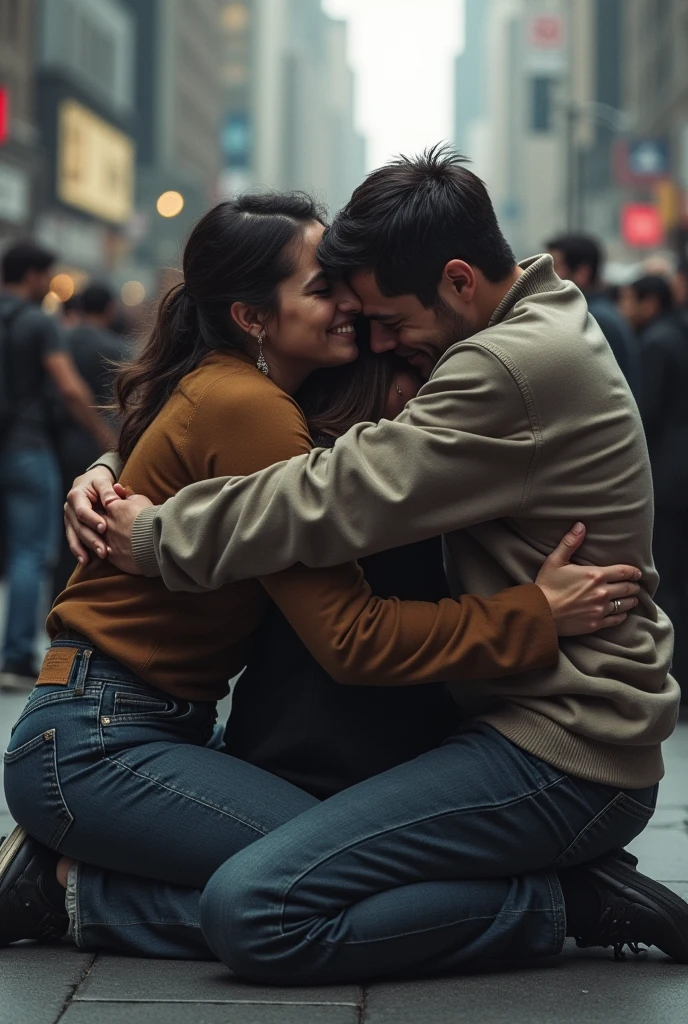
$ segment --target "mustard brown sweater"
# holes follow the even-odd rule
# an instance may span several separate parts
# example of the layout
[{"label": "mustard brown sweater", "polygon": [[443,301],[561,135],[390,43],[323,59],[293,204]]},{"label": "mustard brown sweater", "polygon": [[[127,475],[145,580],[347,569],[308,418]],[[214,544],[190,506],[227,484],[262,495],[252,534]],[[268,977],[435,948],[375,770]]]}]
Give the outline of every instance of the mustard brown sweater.
[{"label": "mustard brown sweater", "polygon": [[[227,693],[227,680],[244,666],[250,641],[270,596],[329,675],[342,683],[366,685],[405,684],[490,677],[551,666],[558,658],[557,636],[549,606],[536,584],[508,589],[491,599],[467,596],[458,602],[447,599],[434,603],[374,598],[356,562],[319,570],[298,565],[272,576],[230,584],[205,594],[172,593],[161,580],[127,575],[99,560],[77,570],[47,619],[50,636],[75,630],[159,689],[186,699],[215,700]],[[240,356],[215,353],[185,379],[137,445],[123,470],[120,482],[160,504],[190,483],[212,487],[212,478],[249,474],[288,457],[309,452],[312,445],[303,416],[296,403]]]}]

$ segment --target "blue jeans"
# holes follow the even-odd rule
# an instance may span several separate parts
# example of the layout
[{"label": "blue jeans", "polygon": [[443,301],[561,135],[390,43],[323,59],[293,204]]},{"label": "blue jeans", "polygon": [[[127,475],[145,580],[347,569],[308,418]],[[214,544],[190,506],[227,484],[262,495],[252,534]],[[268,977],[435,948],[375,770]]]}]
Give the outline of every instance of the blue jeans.
[{"label": "blue jeans", "polygon": [[429,753],[336,795],[234,856],[216,872],[203,892],[200,923],[213,952],[238,974],[265,984],[327,984],[446,973],[477,961],[544,957],[560,953],[566,932],[565,908],[558,873],[625,845],[642,831],[653,812],[657,787],[626,792],[568,776],[515,746],[487,724],[476,723]]},{"label": "blue jeans", "polygon": [[52,647],[78,648],[67,686],[37,686],[14,728],[3,762],[6,800],[13,818],[43,844],[81,862],[71,902],[73,935],[77,944],[146,956],[213,959],[200,930],[200,892],[210,877],[231,855],[317,803],[316,799],[277,777],[211,747],[216,713],[215,703],[182,701],[147,685],[125,667],[86,644],[71,639],[54,641]]},{"label": "blue jeans", "polygon": [[626,793],[566,776],[511,744],[487,725],[473,725],[437,749],[322,802],[274,776],[208,747],[215,716],[214,704],[182,702],[148,686],[116,662],[69,640],[55,646],[80,646],[67,687],[38,687],[15,727],[5,759],[5,785],[10,812],[41,842],[80,861],[71,895],[72,929],[76,944],[144,956],[223,959],[236,971],[262,981],[298,984],[449,971],[473,959],[545,956],[560,950],[565,930],[564,908],[557,871],[589,860],[636,837],[652,815],[657,788]]},{"label": "blue jeans", "polygon": [[0,490],[4,507],[8,614],[5,633],[4,658],[6,663],[23,664],[32,662],[36,636],[41,586],[46,579],[51,559],[56,551],[60,525],[60,495],[61,485],[57,461],[51,449],[10,449],[0,455]]}]

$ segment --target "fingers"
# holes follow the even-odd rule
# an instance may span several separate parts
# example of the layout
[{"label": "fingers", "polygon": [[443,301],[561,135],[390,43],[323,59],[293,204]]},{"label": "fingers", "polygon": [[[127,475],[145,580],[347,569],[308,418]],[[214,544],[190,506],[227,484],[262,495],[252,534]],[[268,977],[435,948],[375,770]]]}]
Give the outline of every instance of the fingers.
[{"label": "fingers", "polygon": [[68,519],[65,512],[64,522],[67,542],[71,552],[80,565],[86,565],[90,561],[88,552],[80,542],[77,534]]},{"label": "fingers", "polygon": [[604,589],[607,601],[612,601],[616,599],[621,599],[635,596],[640,593],[640,588],[638,584],[632,583],[616,583],[607,585]]},{"label": "fingers", "polygon": [[[83,524],[78,518],[73,508],[68,503],[64,505],[65,521],[68,539],[70,535],[70,530],[75,539],[75,544],[95,552],[101,559],[106,556],[105,544],[102,537],[98,532]],[[70,550],[79,558],[79,554],[72,545],[72,541],[70,539]],[[88,562],[88,554],[86,551],[86,561],[82,565]]]},{"label": "fingers", "polygon": [[603,579],[609,583],[619,582],[625,580],[637,581],[641,579],[642,573],[637,567],[620,564],[601,568],[600,573]]},{"label": "fingers", "polygon": [[567,532],[558,545],[551,553],[546,560],[551,566],[560,567],[568,564],[573,556],[585,539],[586,531],[585,525],[579,522],[574,525],[571,530]]},{"label": "fingers", "polygon": [[594,631],[595,633],[599,630],[610,628],[622,624],[627,618],[627,614],[619,614],[615,615],[610,615],[605,617]]},{"label": "fingers", "polygon": [[98,496],[101,506],[106,509],[111,502],[115,500],[119,500],[121,496],[115,489],[121,485],[111,483],[113,482],[104,476],[102,478],[94,479],[92,485]]},{"label": "fingers", "polygon": [[638,602],[637,598],[630,598],[620,599],[610,602],[607,610],[609,614],[613,615],[628,612],[637,606]]},{"label": "fingers", "polygon": [[67,495],[67,504],[65,508],[70,507],[73,511],[77,521],[85,526],[96,532],[104,532],[106,525],[105,521],[93,508],[89,498],[82,490],[73,488]]}]

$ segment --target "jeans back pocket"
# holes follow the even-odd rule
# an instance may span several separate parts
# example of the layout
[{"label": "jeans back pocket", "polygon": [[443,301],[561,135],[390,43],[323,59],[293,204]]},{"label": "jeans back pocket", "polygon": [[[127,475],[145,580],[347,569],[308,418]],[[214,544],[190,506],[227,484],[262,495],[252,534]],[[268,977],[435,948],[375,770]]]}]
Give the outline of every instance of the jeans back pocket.
[{"label": "jeans back pocket", "polygon": [[51,728],[4,754],[4,781],[7,804],[14,819],[28,831],[32,836],[51,849],[58,850],[74,819],[67,805],[60,782],[58,767],[57,742],[57,729]]}]

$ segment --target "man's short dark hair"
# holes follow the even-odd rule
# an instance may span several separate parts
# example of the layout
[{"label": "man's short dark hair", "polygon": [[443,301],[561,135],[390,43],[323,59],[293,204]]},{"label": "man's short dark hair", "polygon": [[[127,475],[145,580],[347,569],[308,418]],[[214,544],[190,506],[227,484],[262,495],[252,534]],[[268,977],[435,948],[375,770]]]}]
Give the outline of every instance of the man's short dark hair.
[{"label": "man's short dark hair", "polygon": [[81,311],[86,314],[97,315],[103,315],[114,300],[115,296],[113,291],[106,285],[98,283],[91,283],[79,294],[80,306]]},{"label": "man's short dark hair", "polygon": [[561,253],[571,273],[585,266],[589,267],[592,281],[596,281],[599,275],[604,256],[601,244],[592,236],[581,234],[563,234],[553,238],[546,244],[549,251],[555,250]]},{"label": "man's short dark hair", "polygon": [[2,276],[5,284],[21,284],[27,273],[32,270],[40,272],[48,270],[56,261],[56,257],[54,253],[32,242],[20,242],[13,245],[4,252],[2,259]]},{"label": "man's short dark hair", "polygon": [[674,299],[670,284],[667,279],[659,275],[646,275],[632,283],[631,287],[637,298],[640,302],[649,297],[654,297],[658,299],[660,308],[663,313],[670,312],[674,306]]},{"label": "man's short dark hair", "polygon": [[382,293],[388,296],[413,294],[427,307],[438,305],[437,291],[444,267],[451,259],[460,259],[480,270],[491,283],[503,281],[514,269],[515,257],[500,229],[485,184],[465,166],[466,159],[444,146],[437,146],[414,158],[402,157],[368,175],[326,232],[318,254],[327,270],[336,276],[347,276],[359,270],[372,270]]}]

